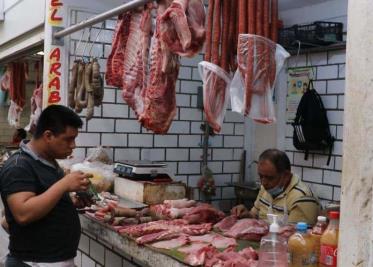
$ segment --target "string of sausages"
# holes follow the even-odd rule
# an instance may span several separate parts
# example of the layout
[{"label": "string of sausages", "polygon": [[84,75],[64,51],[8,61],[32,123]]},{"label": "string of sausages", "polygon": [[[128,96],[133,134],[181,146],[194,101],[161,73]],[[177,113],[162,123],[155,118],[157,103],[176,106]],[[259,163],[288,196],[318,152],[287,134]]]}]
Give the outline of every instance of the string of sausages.
[{"label": "string of sausages", "polygon": [[248,33],[263,36],[277,43],[278,37],[277,33],[278,21],[278,0],[209,0],[208,5],[208,13],[206,25],[206,37],[205,56],[204,60],[218,65],[228,72],[234,72],[237,68],[237,64],[236,60],[237,52],[238,35]]}]

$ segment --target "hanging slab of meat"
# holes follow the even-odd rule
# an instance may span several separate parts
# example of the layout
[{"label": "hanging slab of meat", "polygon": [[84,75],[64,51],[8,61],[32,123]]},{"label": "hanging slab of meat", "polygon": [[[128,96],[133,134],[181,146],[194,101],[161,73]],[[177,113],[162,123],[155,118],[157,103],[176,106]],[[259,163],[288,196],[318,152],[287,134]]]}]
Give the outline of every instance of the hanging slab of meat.
[{"label": "hanging slab of meat", "polygon": [[166,1],[159,2],[156,32],[152,37],[150,55],[150,70],[149,79],[144,94],[144,111],[138,118],[143,127],[158,134],[166,134],[176,113],[176,88],[175,88],[179,70],[179,59],[177,55],[171,53],[169,50],[160,39],[159,24],[159,18],[160,16],[168,6]]},{"label": "hanging slab of meat", "polygon": [[221,232],[228,231],[238,220],[238,218],[237,217],[232,215],[225,218],[216,224],[214,225],[214,229],[218,230],[219,231],[223,231]]},{"label": "hanging slab of meat", "polygon": [[181,56],[193,57],[195,55],[202,49],[206,35],[204,24],[206,15],[204,6],[202,0],[174,0],[172,3],[160,18],[160,34],[161,38],[171,52],[175,53]]},{"label": "hanging slab of meat", "polygon": [[151,7],[146,6],[144,9],[132,12],[131,15],[131,19],[129,25],[129,36],[128,34],[124,55],[124,65],[123,63],[124,72],[122,84],[122,96],[124,100],[137,115],[141,114],[143,110],[142,90],[146,85],[147,67],[149,51],[151,27],[152,27],[151,18]]},{"label": "hanging slab of meat", "polygon": [[26,92],[25,89],[26,83],[26,79],[25,74],[26,76],[25,64],[22,62],[13,62],[15,63],[10,63],[10,99],[18,105],[18,107],[23,108],[25,104],[25,96]]},{"label": "hanging slab of meat", "polygon": [[242,239],[254,241],[260,241],[261,237],[267,234],[269,229],[268,225],[265,221],[253,219],[240,219],[242,220],[238,220],[236,224],[229,230],[223,233],[224,235],[229,237]]},{"label": "hanging slab of meat", "polygon": [[10,69],[8,66],[4,74],[1,79],[0,86],[1,84],[1,89],[2,91],[6,91],[10,90],[10,75],[11,77]]},{"label": "hanging slab of meat", "polygon": [[229,97],[228,98],[230,82],[230,78],[227,72],[218,66],[209,62],[203,61],[198,64],[200,75],[203,81],[203,95],[204,111],[207,121],[214,131],[215,133],[219,133],[223,122]]},{"label": "hanging slab of meat", "polygon": [[118,19],[114,34],[112,45],[112,50],[109,56],[107,61],[106,76],[105,75],[107,85],[109,85],[122,88],[124,69],[124,56],[126,45],[127,40],[129,33],[130,27],[128,27],[130,23],[131,19],[131,13],[126,13],[118,16]]},{"label": "hanging slab of meat", "polygon": [[42,96],[43,86],[41,83],[33,92],[33,94],[31,98],[31,110],[30,121],[28,125],[25,128],[26,131],[31,131],[35,128],[39,117],[42,111]]},{"label": "hanging slab of meat", "polygon": [[165,249],[173,249],[179,247],[180,247],[189,243],[189,237],[185,236],[187,235],[183,235],[177,238],[165,241],[160,241],[152,244],[151,246],[156,248]]}]

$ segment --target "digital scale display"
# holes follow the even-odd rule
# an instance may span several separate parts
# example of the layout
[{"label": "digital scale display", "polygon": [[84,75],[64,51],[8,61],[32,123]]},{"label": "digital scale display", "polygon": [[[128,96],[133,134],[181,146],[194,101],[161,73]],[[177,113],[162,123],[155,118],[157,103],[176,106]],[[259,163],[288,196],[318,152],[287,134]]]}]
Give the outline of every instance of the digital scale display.
[{"label": "digital scale display", "polygon": [[154,162],[146,161],[128,161],[122,162],[115,163],[113,172],[117,174],[122,177],[129,178],[135,180],[152,180],[160,176],[166,177],[170,177],[169,172],[165,163]]}]

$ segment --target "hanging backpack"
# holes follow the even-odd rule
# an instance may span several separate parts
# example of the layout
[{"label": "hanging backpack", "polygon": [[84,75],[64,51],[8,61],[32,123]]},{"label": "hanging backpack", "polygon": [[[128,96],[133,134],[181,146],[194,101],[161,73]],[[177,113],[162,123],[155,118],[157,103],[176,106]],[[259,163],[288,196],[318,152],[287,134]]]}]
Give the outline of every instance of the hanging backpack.
[{"label": "hanging backpack", "polygon": [[296,117],[292,125],[294,129],[293,138],[293,144],[296,149],[305,151],[305,160],[308,160],[309,151],[317,151],[329,149],[329,155],[327,165],[329,165],[331,159],[331,155],[335,138],[331,135],[327,115],[320,96],[314,88],[312,80],[310,80],[308,87],[301,99],[297,110]]}]

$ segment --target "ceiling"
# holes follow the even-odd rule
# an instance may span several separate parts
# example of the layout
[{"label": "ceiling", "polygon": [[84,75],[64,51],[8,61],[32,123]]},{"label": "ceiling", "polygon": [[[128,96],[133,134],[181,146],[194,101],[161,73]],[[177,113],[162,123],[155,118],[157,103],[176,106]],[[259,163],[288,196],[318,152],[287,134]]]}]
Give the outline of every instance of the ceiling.
[{"label": "ceiling", "polygon": [[331,0],[280,0],[278,1],[279,5],[279,9],[282,11],[290,9],[313,5],[318,4],[329,1]]}]

